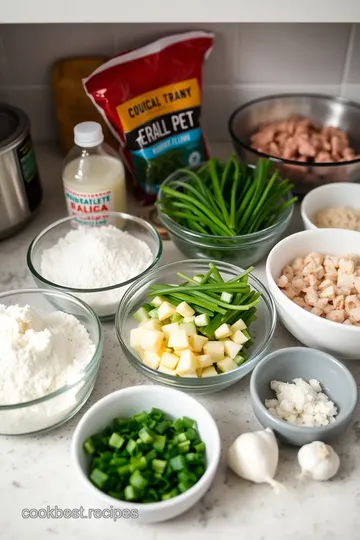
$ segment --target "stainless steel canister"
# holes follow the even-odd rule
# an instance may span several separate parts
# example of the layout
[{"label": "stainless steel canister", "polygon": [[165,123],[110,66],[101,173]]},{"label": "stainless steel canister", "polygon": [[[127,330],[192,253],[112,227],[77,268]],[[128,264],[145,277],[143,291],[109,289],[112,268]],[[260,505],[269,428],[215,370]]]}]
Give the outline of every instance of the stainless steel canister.
[{"label": "stainless steel canister", "polygon": [[10,236],[26,225],[42,201],[42,190],[34,151],[30,133],[30,120],[22,110],[0,102],[0,239]]}]

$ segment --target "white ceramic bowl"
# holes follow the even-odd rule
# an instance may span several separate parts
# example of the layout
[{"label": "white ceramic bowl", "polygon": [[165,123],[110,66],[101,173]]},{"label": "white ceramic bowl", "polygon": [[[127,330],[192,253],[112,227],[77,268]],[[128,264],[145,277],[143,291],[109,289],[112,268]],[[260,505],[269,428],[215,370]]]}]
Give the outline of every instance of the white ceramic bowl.
[{"label": "white ceramic bowl", "polygon": [[[71,449],[72,461],[84,484],[91,493],[95,495],[104,508],[115,508],[139,511],[137,522],[146,523],[153,523],[168,520],[183,513],[194,506],[205,494],[211,486],[218,467],[221,449],[220,437],[216,423],[208,411],[192,397],[180,391],[159,386],[139,386],[122,389],[106,396],[90,408],[85,414],[77,426],[73,436]],[[116,417],[129,417],[143,410],[150,411],[153,407],[161,409],[169,416],[174,418],[187,416],[195,420],[201,439],[205,442],[206,450],[207,470],[195,485],[187,491],[169,500],[147,504],[133,503],[118,500],[111,497],[96,488],[89,480],[87,474],[89,459],[83,449],[83,443],[90,436],[101,431]]]},{"label": "white ceramic bowl", "polygon": [[285,327],[301,342],[309,347],[318,349],[343,359],[360,360],[360,327],[345,325],[321,318],[305,310],[286,297],[277,285],[275,281],[281,274],[282,269],[294,259],[299,256],[305,256],[312,252],[318,252],[324,254],[340,255],[353,254],[360,255],[360,232],[338,229],[322,229],[317,229],[299,232],[284,239],[274,247],[267,258],[266,271],[268,286],[276,305],[279,316]]},{"label": "white ceramic bowl", "polygon": [[318,228],[313,221],[317,212],[324,209],[345,206],[352,207],[360,210],[360,184],[350,183],[334,183],[320,186],[309,192],[304,198],[301,204],[301,214],[305,230],[306,229],[316,229]]}]

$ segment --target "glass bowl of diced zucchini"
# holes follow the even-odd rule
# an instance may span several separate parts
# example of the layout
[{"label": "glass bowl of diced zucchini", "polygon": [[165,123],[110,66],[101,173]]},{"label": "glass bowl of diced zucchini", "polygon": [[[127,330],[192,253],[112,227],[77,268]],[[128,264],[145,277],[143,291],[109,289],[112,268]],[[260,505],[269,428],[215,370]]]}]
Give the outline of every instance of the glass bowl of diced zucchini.
[{"label": "glass bowl of diced zucchini", "polygon": [[119,343],[129,363],[141,373],[156,383],[180,389],[193,394],[208,394],[225,389],[250,373],[267,351],[274,333],[276,324],[276,308],[267,288],[251,273],[252,268],[244,270],[229,263],[199,259],[181,261],[158,267],[135,282],[127,291],[120,302],[116,316],[115,326]]}]

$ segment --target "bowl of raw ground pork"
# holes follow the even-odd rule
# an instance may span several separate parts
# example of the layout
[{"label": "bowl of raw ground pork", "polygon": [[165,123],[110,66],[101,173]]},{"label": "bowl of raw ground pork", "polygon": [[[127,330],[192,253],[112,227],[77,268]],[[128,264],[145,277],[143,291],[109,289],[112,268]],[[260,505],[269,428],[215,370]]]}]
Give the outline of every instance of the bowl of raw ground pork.
[{"label": "bowl of raw ground pork", "polygon": [[[266,265],[266,274],[269,288],[275,302],[278,313],[285,327],[302,343],[309,347],[321,350],[343,359],[360,360],[360,324],[354,320],[359,316],[360,294],[349,282],[355,283],[359,267],[354,263],[355,270],[350,266],[348,274],[339,281],[339,268],[325,268],[326,271],[321,271],[316,264],[312,273],[315,277],[310,279],[311,283],[306,285],[310,288],[305,293],[298,290],[294,293],[294,289],[290,283],[292,290],[278,287],[279,280],[287,267],[300,262],[300,268],[295,270],[289,270],[289,281],[307,273],[308,269],[304,269],[304,258],[312,254],[318,254],[322,256],[330,256],[338,261],[343,257],[349,256],[360,264],[360,232],[338,229],[316,229],[297,233],[284,239],[273,248],[268,257]],[[337,305],[335,297],[344,296],[344,305]],[[328,277],[332,277],[333,284],[327,282],[322,289],[321,285]],[[312,295],[313,288],[318,296],[305,298],[304,294]],[[351,321],[347,311],[355,309]],[[319,306],[317,312],[315,303]],[[291,276],[291,272],[298,275]],[[336,315],[335,311],[342,312]],[[317,304],[321,299],[325,300]],[[348,299],[349,295],[354,298]],[[335,272],[333,276],[329,274]]]}]

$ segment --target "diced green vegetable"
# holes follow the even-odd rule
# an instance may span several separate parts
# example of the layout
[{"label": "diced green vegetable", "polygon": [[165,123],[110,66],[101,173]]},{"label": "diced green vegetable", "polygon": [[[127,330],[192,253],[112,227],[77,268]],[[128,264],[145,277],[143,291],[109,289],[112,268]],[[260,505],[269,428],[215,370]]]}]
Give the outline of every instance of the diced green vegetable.
[{"label": "diced green vegetable", "polygon": [[200,439],[193,419],[186,417],[169,420],[161,410],[154,408],[149,413],[142,411],[127,419],[115,418],[112,423],[100,433],[92,436],[85,441],[84,450],[90,457],[89,478],[95,486],[116,499],[144,503],[149,503],[172,498],[192,487],[205,472],[206,466],[204,451],[205,446]]},{"label": "diced green vegetable", "polygon": [[96,449],[95,450],[95,446],[91,438],[88,438],[84,443],[83,447],[85,452],[89,455],[94,454]]},{"label": "diced green vegetable", "polygon": [[134,314],[133,317],[138,323],[142,323],[149,320],[150,318],[144,306],[143,306],[137,310]]},{"label": "diced green vegetable", "polygon": [[179,323],[183,321],[183,317],[178,313],[174,313],[170,318],[171,323]]},{"label": "diced green vegetable", "polygon": [[123,437],[118,434],[119,433],[114,432],[111,436],[109,440],[109,446],[110,446],[116,449],[120,449],[123,444],[124,444],[125,440]]},{"label": "diced green vegetable", "polygon": [[93,484],[97,486],[97,487],[101,489],[103,488],[106,481],[108,480],[109,476],[104,472],[97,468],[93,469],[90,475],[90,478]]}]

